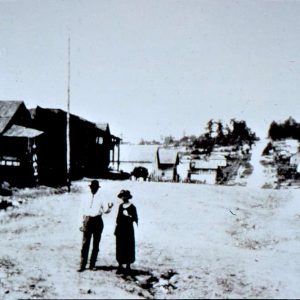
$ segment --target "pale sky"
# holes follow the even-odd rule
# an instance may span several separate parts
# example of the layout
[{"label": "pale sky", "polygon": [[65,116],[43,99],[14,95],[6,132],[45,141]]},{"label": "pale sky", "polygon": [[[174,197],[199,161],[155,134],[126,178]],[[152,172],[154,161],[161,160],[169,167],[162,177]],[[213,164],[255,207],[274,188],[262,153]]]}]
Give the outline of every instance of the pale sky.
[{"label": "pale sky", "polygon": [[71,37],[71,113],[75,114],[94,122],[109,122],[112,133],[123,137],[127,141],[138,142],[142,137],[146,139],[158,139],[162,136],[171,135],[181,137],[183,133],[201,135],[209,118],[220,119],[226,123],[232,118],[247,120],[247,124],[262,137],[267,135],[268,126],[272,120],[281,121],[292,115],[300,123],[300,1],[212,1],[193,1],[135,0],[103,1],[77,0],[63,1],[0,0],[0,100],[23,100],[29,109],[37,106],[67,109],[67,95],[68,31]]}]

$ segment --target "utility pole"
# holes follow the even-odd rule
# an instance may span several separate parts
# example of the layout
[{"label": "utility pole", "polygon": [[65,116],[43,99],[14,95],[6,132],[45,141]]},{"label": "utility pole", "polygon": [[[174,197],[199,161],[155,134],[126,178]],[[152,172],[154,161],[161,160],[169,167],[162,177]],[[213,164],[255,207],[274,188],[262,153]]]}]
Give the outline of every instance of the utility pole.
[{"label": "utility pole", "polygon": [[70,60],[70,51],[71,45],[70,40],[70,36],[69,34],[68,41],[68,78],[67,97],[67,113],[66,140],[66,148],[67,172],[67,184],[69,194],[71,190],[70,165],[71,165],[70,160],[70,69],[71,65]]}]

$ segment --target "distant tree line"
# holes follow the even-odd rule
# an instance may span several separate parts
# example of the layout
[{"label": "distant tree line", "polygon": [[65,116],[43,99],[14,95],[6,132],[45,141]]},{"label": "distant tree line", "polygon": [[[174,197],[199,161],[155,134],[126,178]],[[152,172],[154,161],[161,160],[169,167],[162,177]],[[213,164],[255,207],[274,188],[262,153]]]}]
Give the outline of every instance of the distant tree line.
[{"label": "distant tree line", "polygon": [[162,144],[158,141],[154,140],[148,141],[142,138],[139,143],[139,145],[159,145]]},{"label": "distant tree line", "polygon": [[181,146],[189,146],[191,143],[192,142],[198,138],[194,135],[185,135],[182,137],[178,139],[171,135],[166,135],[168,136],[161,136],[161,141],[154,140],[148,141],[144,139],[141,139],[139,143],[139,145],[155,145],[174,146],[176,147]]},{"label": "distant tree line", "polygon": [[227,146],[233,146],[247,144],[252,145],[255,141],[259,140],[255,133],[249,128],[244,120],[239,121],[235,119],[230,120],[230,126],[226,124],[225,125],[220,121],[215,121],[211,119],[207,122],[206,132],[198,137],[193,143],[193,148],[202,148],[206,149],[210,153],[214,145]]},{"label": "distant tree line", "polygon": [[244,120],[239,121],[235,119],[230,119],[230,125],[224,124],[220,121],[215,121],[212,119],[207,122],[206,130],[203,134],[197,137],[196,135],[188,135],[184,134],[183,138],[176,139],[171,135],[165,136],[161,136],[161,142],[154,140],[148,141],[141,139],[139,143],[141,145],[153,145],[176,146],[188,146],[192,148],[203,148],[210,152],[214,145],[227,146],[233,146],[247,144],[252,145],[255,141],[259,140],[255,133],[249,128]]},{"label": "distant tree line", "polygon": [[289,138],[296,139],[300,141],[300,123],[298,123],[291,117],[290,116],[287,120],[282,123],[278,123],[274,121],[271,124],[268,133],[268,137],[274,141]]}]

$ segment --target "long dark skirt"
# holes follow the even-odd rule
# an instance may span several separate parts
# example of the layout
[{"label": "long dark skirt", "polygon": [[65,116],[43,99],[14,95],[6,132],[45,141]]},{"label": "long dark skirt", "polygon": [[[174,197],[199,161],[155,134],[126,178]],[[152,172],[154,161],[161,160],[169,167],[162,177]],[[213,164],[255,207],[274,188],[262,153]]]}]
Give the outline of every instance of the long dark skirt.
[{"label": "long dark skirt", "polygon": [[132,223],[122,224],[117,225],[115,233],[116,237],[116,260],[117,260],[119,264],[130,264],[134,262],[135,260],[135,241],[133,224]]}]

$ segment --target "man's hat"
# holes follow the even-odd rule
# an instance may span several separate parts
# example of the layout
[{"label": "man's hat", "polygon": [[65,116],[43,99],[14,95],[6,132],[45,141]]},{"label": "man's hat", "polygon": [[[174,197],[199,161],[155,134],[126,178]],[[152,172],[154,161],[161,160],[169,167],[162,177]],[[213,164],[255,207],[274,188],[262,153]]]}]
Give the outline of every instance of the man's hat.
[{"label": "man's hat", "polygon": [[92,187],[94,187],[97,188],[95,187],[99,188],[100,187],[99,182],[98,180],[92,180],[89,186]]},{"label": "man's hat", "polygon": [[128,199],[131,199],[132,197],[132,196],[129,190],[121,190],[119,194],[118,193],[118,198],[122,198],[124,197]]}]

